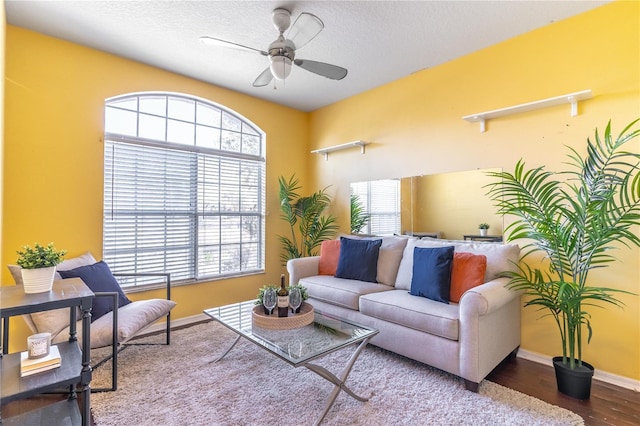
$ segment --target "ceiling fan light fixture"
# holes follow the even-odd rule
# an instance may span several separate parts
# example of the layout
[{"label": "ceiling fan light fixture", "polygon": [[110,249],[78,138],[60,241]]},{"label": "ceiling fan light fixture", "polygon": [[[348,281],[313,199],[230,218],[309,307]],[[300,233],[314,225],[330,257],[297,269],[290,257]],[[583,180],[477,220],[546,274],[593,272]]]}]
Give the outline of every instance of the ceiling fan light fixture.
[{"label": "ceiling fan light fixture", "polygon": [[292,66],[292,60],[284,56],[275,56],[270,58],[271,59],[270,68],[272,74],[276,79],[280,80],[284,80],[290,75]]}]

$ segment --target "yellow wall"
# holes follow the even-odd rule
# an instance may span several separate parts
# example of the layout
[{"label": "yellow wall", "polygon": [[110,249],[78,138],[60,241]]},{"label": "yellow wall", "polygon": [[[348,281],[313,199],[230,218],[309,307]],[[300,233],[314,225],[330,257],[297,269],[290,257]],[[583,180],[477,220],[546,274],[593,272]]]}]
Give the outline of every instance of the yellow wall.
[{"label": "yellow wall", "polygon": [[[503,168],[510,171],[521,156],[531,166],[545,165],[552,170],[563,169],[567,144],[583,152],[586,138],[592,135],[595,127],[603,128],[610,118],[616,131],[640,115],[640,36],[639,31],[640,2],[620,2],[612,3],[569,19],[555,23],[472,54],[415,74],[311,113],[311,150],[359,139],[373,142],[362,156],[357,149],[332,153],[327,161],[318,156],[311,159],[315,187],[331,186],[337,217],[348,217],[349,183],[396,177],[487,168]],[[640,297],[625,296],[626,309],[609,308],[593,310],[594,337],[583,354],[597,369],[639,380],[640,376]],[[571,117],[568,104],[488,121],[486,133],[479,133],[479,126],[462,120],[462,116],[587,89],[593,90],[594,98],[579,104],[579,116]],[[553,324],[546,320],[538,320],[539,314],[531,308],[523,311],[522,348],[551,356],[561,353],[559,338]],[[592,282],[640,293],[640,249],[619,250],[620,263],[592,276]],[[640,140],[636,140],[630,148],[640,152]],[[347,230],[348,223],[342,223],[343,230]]]},{"label": "yellow wall", "polygon": [[[8,25],[6,33],[6,109],[2,244],[2,284],[13,283],[5,265],[15,263],[17,249],[26,244],[54,242],[58,248],[68,249],[70,258],[89,249],[99,259],[102,251],[103,114],[105,98],[127,93],[141,91],[163,91],[189,93],[219,103],[246,117],[267,133],[266,273],[248,277],[223,280],[174,288],[173,298],[177,303],[173,318],[199,314],[205,308],[255,297],[258,287],[268,282],[277,283],[285,269],[279,265],[280,246],[275,235],[285,233],[286,229],[279,217],[277,176],[297,173],[305,190],[308,186],[306,168],[297,166],[306,163],[308,156],[308,114],[187,78],[111,55]],[[20,343],[27,328],[13,320],[17,327],[16,338]],[[133,300],[161,294],[153,292],[130,294]]]}]

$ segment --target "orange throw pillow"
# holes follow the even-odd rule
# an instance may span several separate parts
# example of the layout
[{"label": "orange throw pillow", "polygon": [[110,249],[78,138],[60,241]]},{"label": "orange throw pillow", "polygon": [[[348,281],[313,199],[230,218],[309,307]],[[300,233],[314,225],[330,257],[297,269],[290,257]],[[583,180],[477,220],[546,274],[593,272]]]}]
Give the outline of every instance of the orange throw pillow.
[{"label": "orange throw pillow", "polygon": [[468,290],[484,283],[484,276],[486,271],[487,259],[485,255],[477,255],[465,252],[454,252],[451,280],[450,297],[450,302],[458,303],[463,294]]},{"label": "orange throw pillow", "polygon": [[340,240],[339,239],[335,240],[330,240],[321,242],[321,247],[319,265],[318,271],[319,275],[335,275],[337,268],[339,258],[340,250]]}]

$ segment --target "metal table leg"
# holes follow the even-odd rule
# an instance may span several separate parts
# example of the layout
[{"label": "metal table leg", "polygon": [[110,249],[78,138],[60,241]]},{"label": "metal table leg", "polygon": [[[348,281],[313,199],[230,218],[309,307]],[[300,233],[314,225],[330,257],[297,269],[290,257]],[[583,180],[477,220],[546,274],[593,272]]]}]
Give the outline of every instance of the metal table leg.
[{"label": "metal table leg", "polygon": [[345,383],[355,362],[364,348],[365,348],[368,342],[369,338],[362,341],[345,366],[340,374],[337,376],[329,371],[325,368],[315,364],[307,363],[302,364],[302,365],[335,385],[333,390],[326,402],[324,411],[315,424],[316,426],[321,423],[332,406],[341,390],[343,390],[352,397],[362,402],[366,402],[370,398],[365,398],[358,395],[348,388]]},{"label": "metal table leg", "polygon": [[216,359],[213,360],[209,362],[209,364],[214,363],[219,361],[227,355],[233,348],[238,342],[242,336],[239,333],[236,338],[229,348],[220,356]]}]

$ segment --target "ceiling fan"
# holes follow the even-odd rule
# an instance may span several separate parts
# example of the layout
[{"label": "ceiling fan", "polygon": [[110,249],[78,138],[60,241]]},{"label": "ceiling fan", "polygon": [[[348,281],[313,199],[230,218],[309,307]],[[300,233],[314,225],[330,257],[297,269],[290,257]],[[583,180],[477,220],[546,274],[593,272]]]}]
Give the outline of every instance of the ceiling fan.
[{"label": "ceiling fan", "polygon": [[[278,80],[285,80],[291,72],[292,64],[311,72],[330,79],[341,80],[347,75],[347,69],[338,66],[316,61],[295,58],[296,50],[301,48],[317,36],[324,27],[323,23],[317,16],[305,12],[301,13],[291,27],[291,14],[287,9],[277,8],[272,13],[273,24],[280,34],[276,40],[271,43],[266,51],[250,47],[230,41],[208,36],[199,37],[202,43],[208,45],[214,45],[251,50],[269,58],[270,64],[256,79],[253,83],[254,88],[268,85],[274,77]],[[283,33],[288,30],[287,39]]]}]

